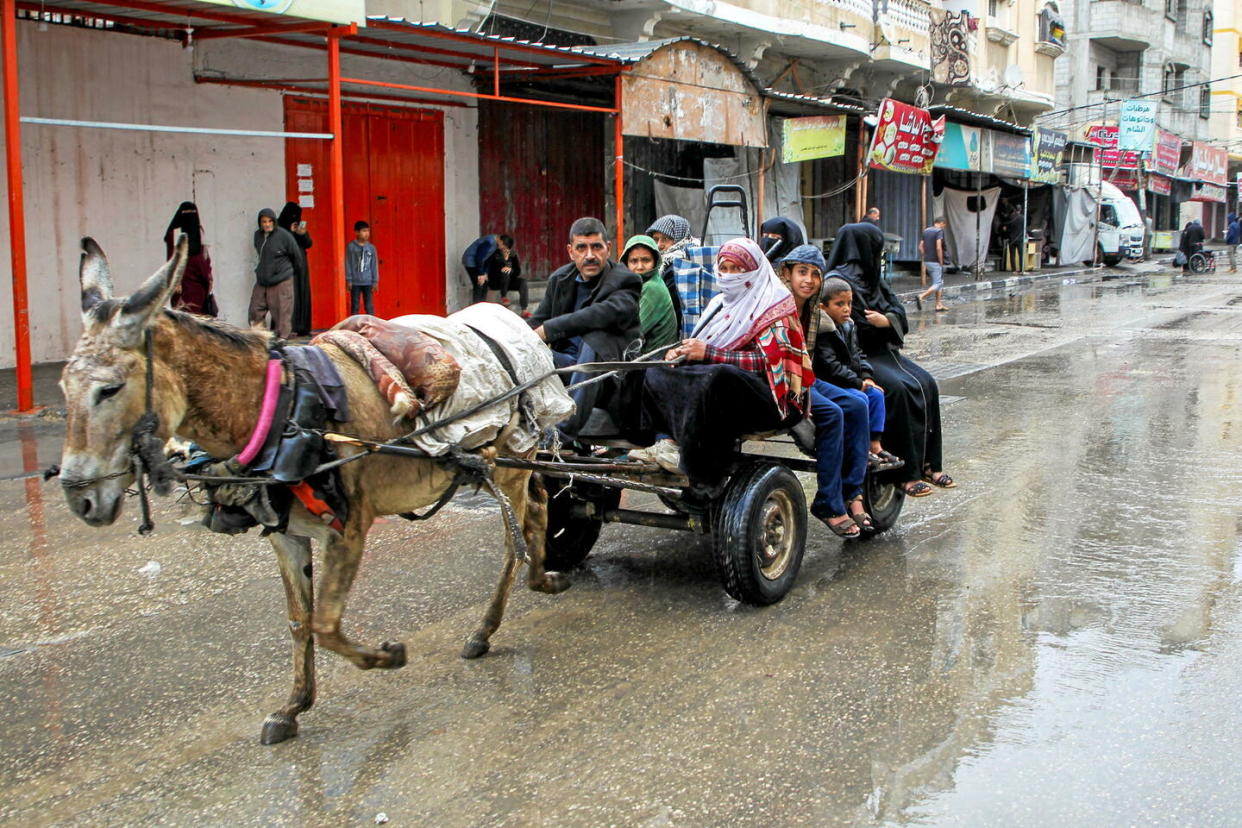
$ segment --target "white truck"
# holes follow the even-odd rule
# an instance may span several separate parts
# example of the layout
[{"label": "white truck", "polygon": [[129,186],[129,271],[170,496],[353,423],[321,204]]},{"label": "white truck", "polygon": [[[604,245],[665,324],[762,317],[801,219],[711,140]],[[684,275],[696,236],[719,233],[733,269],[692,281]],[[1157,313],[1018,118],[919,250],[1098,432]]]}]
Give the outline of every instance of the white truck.
[{"label": "white truck", "polygon": [[1112,267],[1124,260],[1137,260],[1143,258],[1146,229],[1141,215],[1135,203],[1122,191],[1111,183],[1104,181],[1099,185],[1101,198],[1099,207],[1098,240],[1101,262]]}]

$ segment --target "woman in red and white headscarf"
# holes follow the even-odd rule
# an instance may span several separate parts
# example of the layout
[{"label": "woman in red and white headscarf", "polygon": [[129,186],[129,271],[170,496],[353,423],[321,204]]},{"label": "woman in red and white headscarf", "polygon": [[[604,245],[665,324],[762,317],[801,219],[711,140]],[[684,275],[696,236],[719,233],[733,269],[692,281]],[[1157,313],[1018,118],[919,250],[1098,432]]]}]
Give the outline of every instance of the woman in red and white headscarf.
[{"label": "woman in red and white headscarf", "polygon": [[643,393],[645,423],[650,430],[669,437],[646,451],[666,469],[676,469],[678,447],[680,465],[703,495],[719,486],[732,460],[733,445],[741,434],[787,427],[804,418],[807,391],[815,380],[793,296],[779,279],[758,245],[749,239],[737,239],[723,244],[715,260],[716,284],[720,291],[708,304],[693,335],[667,351],[665,359],[685,358],[686,365],[646,371]]}]

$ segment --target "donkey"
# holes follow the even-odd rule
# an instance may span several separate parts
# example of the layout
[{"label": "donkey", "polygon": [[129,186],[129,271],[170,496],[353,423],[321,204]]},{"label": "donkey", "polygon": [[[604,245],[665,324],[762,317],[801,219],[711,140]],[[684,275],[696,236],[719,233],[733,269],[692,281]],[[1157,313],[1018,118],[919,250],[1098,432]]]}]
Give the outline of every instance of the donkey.
[{"label": "donkey", "polygon": [[[254,425],[263,391],[270,335],[166,308],[187,262],[188,242],[182,235],[173,257],[129,297],[114,299],[107,257],[92,238],[83,239],[80,275],[84,331],[60,378],[68,415],[60,476],[70,510],[92,527],[112,524],[121,512],[124,491],[134,482],[131,431],[147,407],[147,332],[151,334],[152,409],[159,417],[159,439],[177,436],[196,442],[214,457],[233,457],[243,446]],[[342,613],[374,518],[410,511],[435,503],[453,482],[453,473],[428,460],[374,454],[341,467],[341,485],[350,510],[342,532],[334,531],[295,502],[286,532],[269,535],[284,584],[293,649],[293,689],[285,705],[265,718],[260,737],[265,745],[296,737],[299,717],[315,700],[315,643],[343,656],[361,669],[402,667],[407,661],[403,643],[387,641],[374,648],[350,640],[341,630]],[[547,493],[537,476],[523,470],[496,468],[493,481],[510,502],[529,548],[528,587],[552,595],[570,586],[563,574],[543,570]],[[385,400],[363,369],[335,347],[324,346],[346,386],[351,417],[349,432],[362,439],[383,442],[399,436]],[[469,659],[484,655],[499,624],[520,562],[512,543],[508,543],[498,586],[478,629],[468,638],[462,656]],[[321,547],[321,568],[317,597],[312,580],[312,539]],[[504,444],[507,428],[483,453]],[[361,451],[343,444],[341,455]]]}]

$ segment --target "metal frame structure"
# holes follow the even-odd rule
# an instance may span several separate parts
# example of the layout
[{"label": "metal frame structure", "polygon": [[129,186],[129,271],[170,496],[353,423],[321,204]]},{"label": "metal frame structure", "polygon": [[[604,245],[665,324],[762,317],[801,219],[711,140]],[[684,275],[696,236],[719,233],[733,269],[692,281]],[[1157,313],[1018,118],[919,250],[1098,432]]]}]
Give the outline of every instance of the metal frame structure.
[{"label": "metal frame structure", "polygon": [[[4,132],[5,136],[14,319],[14,339],[19,411],[35,410],[27,285],[26,241],[23,198],[20,123],[46,123],[46,119],[22,118],[20,109],[16,27],[18,11],[109,20],[127,28],[178,37],[183,43],[224,38],[247,38],[267,43],[323,50],[326,54],[327,80],[287,82],[196,78],[200,82],[226,83],[324,95],[328,98],[330,155],[331,219],[334,227],[344,227],[344,184],[342,138],[342,97],[358,97],[442,106],[464,106],[460,98],[610,114],[614,122],[614,198],[618,247],[623,242],[624,166],[621,75],[632,63],[621,58],[386,17],[371,17],[363,28],[239,9],[231,10],[195,0],[55,0],[54,5],[26,0],[0,0],[0,41],[3,51]],[[392,83],[342,76],[341,54],[457,69],[475,77],[491,74],[491,92],[468,92],[421,85]],[[501,94],[502,80],[603,76],[615,75],[612,106],[592,106]],[[329,255],[335,263],[334,313],[342,318],[347,310],[342,233],[329,233]],[[58,125],[141,129],[155,126],[61,121]],[[370,92],[376,88],[438,97],[431,98]],[[343,93],[342,86],[363,87],[362,92]],[[272,137],[290,137],[285,133],[272,133]]]}]

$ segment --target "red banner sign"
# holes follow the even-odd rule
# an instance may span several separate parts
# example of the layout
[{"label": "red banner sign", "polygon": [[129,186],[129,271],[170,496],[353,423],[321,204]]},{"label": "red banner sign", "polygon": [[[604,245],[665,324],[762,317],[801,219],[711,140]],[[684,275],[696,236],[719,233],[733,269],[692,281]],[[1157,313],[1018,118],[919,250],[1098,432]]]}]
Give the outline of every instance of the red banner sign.
[{"label": "red banner sign", "polygon": [[1227,201],[1227,192],[1225,187],[1209,183],[1205,183],[1197,186],[1194,193],[1189,200],[1193,202],[1202,202],[1223,203]]},{"label": "red banner sign", "polygon": [[1147,189],[1154,194],[1167,196],[1172,194],[1172,180],[1164,176],[1157,174],[1150,174],[1147,179]]},{"label": "red banner sign", "polygon": [[1171,176],[1176,174],[1179,167],[1182,144],[1182,139],[1176,135],[1163,130],[1158,130],[1153,154],[1146,164],[1149,171]]},{"label": "red banner sign", "polygon": [[1190,159],[1186,168],[1187,176],[1193,179],[1211,183],[1223,188],[1227,183],[1227,170],[1228,158],[1226,149],[1211,146],[1202,142],[1193,142]]},{"label": "red banner sign", "polygon": [[933,163],[944,135],[945,117],[933,120],[927,110],[885,98],[880,105],[878,122],[874,131],[868,157],[869,167],[897,172],[927,175],[931,173]]},{"label": "red banner sign", "polygon": [[1129,170],[1136,170],[1140,167],[1141,156],[1139,152],[1130,150],[1122,151],[1118,150],[1118,127],[1107,125],[1093,125],[1086,128],[1084,136],[1085,141],[1094,145],[1100,149],[1095,150],[1096,161],[1104,168],[1117,168]]}]

